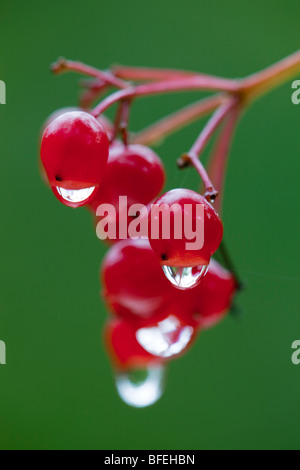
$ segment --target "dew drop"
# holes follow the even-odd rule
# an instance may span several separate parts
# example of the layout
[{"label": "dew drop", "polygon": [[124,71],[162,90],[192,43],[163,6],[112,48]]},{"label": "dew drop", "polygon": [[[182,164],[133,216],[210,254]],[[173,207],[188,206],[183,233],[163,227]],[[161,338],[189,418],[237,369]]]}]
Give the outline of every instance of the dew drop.
[{"label": "dew drop", "polygon": [[165,275],[170,282],[176,287],[180,289],[186,289],[191,288],[198,284],[205,275],[207,273],[208,267],[207,265],[202,265],[191,267],[174,267],[163,265],[162,266]]},{"label": "dew drop", "polygon": [[137,340],[142,347],[148,352],[156,356],[165,358],[174,356],[183,351],[191,340],[194,330],[192,326],[183,326],[177,318],[171,315],[162,321],[158,322],[157,326],[153,327],[137,329],[136,336]]},{"label": "dew drop", "polygon": [[79,203],[84,201],[88,199],[91,195],[95,189],[95,185],[94,187],[91,187],[75,190],[66,189],[61,187],[56,187],[57,191],[62,198],[67,201],[74,203]]},{"label": "dew drop", "polygon": [[135,369],[129,372],[123,373],[118,373],[115,378],[117,390],[120,397],[125,403],[133,407],[140,408],[149,406],[157,402],[162,396],[164,389],[165,368],[161,365],[152,365],[145,369]]}]

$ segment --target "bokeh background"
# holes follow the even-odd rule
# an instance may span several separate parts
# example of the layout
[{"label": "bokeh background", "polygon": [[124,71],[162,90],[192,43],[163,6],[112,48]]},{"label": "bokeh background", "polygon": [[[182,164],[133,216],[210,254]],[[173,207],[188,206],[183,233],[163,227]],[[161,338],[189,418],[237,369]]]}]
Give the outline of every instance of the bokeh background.
[{"label": "bokeh background", "polygon": [[[112,373],[101,342],[101,329],[107,314],[99,297],[99,265],[106,249],[96,237],[89,213],[83,209],[73,210],[61,205],[41,182],[37,165],[38,136],[44,119],[57,108],[76,104],[78,76],[52,77],[48,66],[59,56],[81,60],[104,69],[112,63],[136,65],[186,68],[231,77],[243,76],[260,69],[299,48],[300,5],[298,0],[207,1],[201,0],[156,0],[146,3],[135,0],[105,2],[100,0],[35,2],[31,0],[2,2],[0,18],[0,78],[7,83],[7,104],[0,107],[0,203],[1,207],[0,256],[0,338],[7,344],[7,366],[0,366],[0,447],[4,449],[258,449],[299,448],[299,407],[300,366],[291,364],[291,342],[300,337],[299,208],[300,143],[299,138],[300,107],[291,104],[291,81],[254,104],[241,121],[232,150],[226,189],[224,220],[227,242],[248,289],[238,299],[245,314],[237,320],[230,317],[213,330],[203,333],[189,354],[170,365],[167,392],[157,404],[147,409],[131,409],[119,400],[114,387]],[[178,172],[174,160],[191,145],[199,130],[199,122],[166,140],[158,150],[168,169],[168,188],[183,184],[196,190],[197,178],[192,171]],[[132,116],[132,128],[136,130],[198,97],[196,92],[137,101]]]}]

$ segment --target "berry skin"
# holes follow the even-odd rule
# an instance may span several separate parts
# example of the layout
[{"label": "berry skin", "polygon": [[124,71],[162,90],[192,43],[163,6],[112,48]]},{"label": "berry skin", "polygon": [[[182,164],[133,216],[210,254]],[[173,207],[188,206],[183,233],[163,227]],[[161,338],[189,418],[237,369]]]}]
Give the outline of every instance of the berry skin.
[{"label": "berry skin", "polygon": [[226,316],[232,305],[233,299],[237,291],[237,284],[233,274],[228,271],[215,260],[211,258],[207,274],[202,280],[194,289],[186,291],[182,290],[174,289],[173,301],[179,311],[185,311],[187,318],[192,317],[200,329],[210,328],[218,323]]},{"label": "berry skin", "polygon": [[[222,222],[214,209],[207,201],[204,197],[193,191],[186,189],[175,189],[166,193],[156,200],[150,211],[149,218],[149,240],[152,247],[159,257],[162,265],[180,267],[193,267],[201,265],[208,265],[211,256],[217,249],[222,240],[223,232]],[[170,210],[173,204],[176,204],[182,225],[182,234],[180,238],[176,238],[175,221],[174,211]],[[167,220],[168,214],[170,214],[170,233],[167,238],[163,238],[162,227],[162,219]],[[194,243],[201,230],[203,234],[203,246],[197,249],[197,242],[193,248],[188,248],[188,244]],[[186,222],[187,220],[194,233],[194,239],[188,239],[185,232],[187,227]],[[152,228],[154,225],[160,228],[156,236],[153,235]],[[197,206],[202,206],[204,213],[204,219],[200,212],[196,213]],[[162,218],[157,209],[157,207],[161,210]]]},{"label": "berry skin", "polygon": [[127,370],[139,368],[145,368],[150,365],[160,364],[161,360],[148,352],[139,344],[136,338],[136,328],[131,325],[131,323],[121,319],[114,318],[107,321],[104,331],[104,341],[108,355],[113,364],[116,369],[125,371]]},{"label": "berry skin", "polygon": [[101,182],[104,176],[108,157],[109,143],[107,135],[97,120],[88,113],[80,111],[73,111],[62,114],[51,122],[45,130],[42,137],[41,150],[41,159],[45,169],[51,187],[57,198],[66,205],[73,207],[78,207],[87,203],[95,194],[95,190]]},{"label": "berry skin", "polygon": [[198,318],[198,323],[201,328],[209,328],[213,326],[223,319],[231,308],[234,296],[237,290],[237,284],[233,275],[219,264],[218,262],[212,259],[209,266],[208,272],[199,285],[195,287],[193,293],[195,301],[194,307]]},{"label": "berry skin", "polygon": [[126,146],[115,145],[110,148],[106,176],[99,190],[97,197],[104,202],[117,206],[119,202],[119,196],[127,196],[128,204],[140,203],[146,205],[156,197],[162,189],[165,179],[165,175],[163,165],[160,159],[150,148],[140,145],[134,145]]},{"label": "berry skin", "polygon": [[129,240],[120,241],[111,248],[104,259],[101,270],[101,276],[103,288],[102,294],[110,309],[111,310],[122,317],[135,322],[140,318],[146,319],[152,318],[166,306],[172,293],[172,286],[163,274],[159,261],[149,244],[148,240]]},{"label": "berry skin", "polygon": [[[56,110],[48,116],[42,127],[42,134],[44,131],[50,124],[52,122],[58,117],[68,112],[72,112],[75,111],[80,112],[80,111],[84,112],[85,111],[80,108],[76,107],[73,107],[69,106],[71,107],[66,107]],[[100,114],[96,119],[107,134],[110,137],[113,133],[114,127],[111,121],[105,116]]]},{"label": "berry skin", "polygon": [[[165,174],[163,165],[160,159],[150,148],[140,145],[132,145],[125,147],[117,141],[110,148],[105,179],[102,183],[95,197],[88,206],[95,215],[99,204],[110,204],[116,208],[116,216],[113,222],[116,227],[116,239],[110,241],[118,241],[120,212],[119,209],[119,196],[127,196],[127,205],[121,212],[122,217],[125,217],[126,212],[131,205],[136,204],[147,205],[161,192],[165,179]],[[135,218],[127,216],[127,226]],[[101,217],[96,217],[96,222],[100,221]]]},{"label": "berry skin", "polygon": [[46,120],[43,124],[42,129],[42,134],[45,130],[55,119],[68,112],[81,111],[80,108],[73,106],[75,107],[69,106],[71,107],[66,107],[58,109],[54,111],[48,116]]}]

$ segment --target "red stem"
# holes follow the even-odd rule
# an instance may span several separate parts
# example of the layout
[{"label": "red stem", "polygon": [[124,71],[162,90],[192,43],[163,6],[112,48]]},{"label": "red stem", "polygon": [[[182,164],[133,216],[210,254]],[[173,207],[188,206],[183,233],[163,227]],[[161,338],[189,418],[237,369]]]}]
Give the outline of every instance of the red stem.
[{"label": "red stem", "polygon": [[209,140],[227,115],[236,104],[236,98],[232,98],[218,108],[201,132],[197,140],[188,153],[183,155],[178,161],[178,166],[183,167],[190,165],[194,166],[203,181],[205,188],[205,192],[204,196],[210,201],[214,201],[218,194],[211,180],[202,164],[199,160],[199,158]]},{"label": "red stem", "polygon": [[133,98],[143,96],[148,96],[163,93],[194,90],[219,91],[236,92],[239,90],[238,83],[230,80],[215,78],[210,78],[193,76],[175,80],[138,85],[138,86],[118,91],[110,95],[106,98],[97,106],[93,109],[92,114],[96,117],[106,110],[109,107],[116,102],[125,98]]},{"label": "red stem", "polygon": [[219,196],[214,204],[217,212],[221,213],[224,196],[224,187],[226,171],[230,148],[238,120],[241,113],[241,108],[237,103],[229,113],[225,121],[220,134],[217,139],[216,143],[211,156],[208,168],[208,174],[213,181],[219,192]]},{"label": "red stem", "polygon": [[201,74],[196,72],[173,69],[148,68],[146,67],[135,67],[119,65],[116,65],[111,68],[113,75],[126,80],[137,81],[157,81],[174,80],[187,77],[193,76],[209,78],[217,78],[206,74]]},{"label": "red stem", "polygon": [[55,73],[61,73],[71,71],[79,73],[96,78],[112,86],[123,89],[128,87],[128,84],[124,81],[116,77],[109,72],[105,72],[84,64],[80,62],[75,61],[71,61],[61,58],[55,63],[51,66],[51,70]]},{"label": "red stem", "polygon": [[200,155],[204,149],[207,143],[213,134],[222,122],[223,120],[230,111],[237,101],[235,99],[231,99],[228,103],[228,101],[219,107],[200,134],[198,138],[188,153],[191,159],[197,159]]}]

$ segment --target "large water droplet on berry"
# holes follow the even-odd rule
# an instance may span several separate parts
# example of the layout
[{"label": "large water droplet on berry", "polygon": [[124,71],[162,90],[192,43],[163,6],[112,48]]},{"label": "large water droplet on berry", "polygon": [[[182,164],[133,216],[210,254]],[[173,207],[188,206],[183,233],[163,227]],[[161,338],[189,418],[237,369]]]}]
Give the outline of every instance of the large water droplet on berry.
[{"label": "large water droplet on berry", "polygon": [[90,187],[82,189],[74,190],[67,189],[60,187],[56,187],[57,191],[62,198],[67,201],[74,203],[80,203],[88,199],[91,195],[95,189],[95,187]]},{"label": "large water droplet on berry", "polygon": [[202,265],[191,267],[175,267],[167,266],[163,265],[162,267],[165,275],[170,282],[176,287],[180,289],[186,289],[191,288],[198,284],[205,275],[207,273],[208,267],[207,265]]},{"label": "large water droplet on berry", "polygon": [[152,354],[161,357],[171,357],[176,355],[183,351],[190,341],[194,331],[193,327],[189,326],[183,326],[175,316],[171,315],[162,321],[158,322],[157,326],[153,327],[139,329],[136,333],[136,337],[141,346],[147,351]]},{"label": "large water droplet on berry", "polygon": [[140,408],[150,406],[159,400],[163,393],[164,389],[165,368],[161,365],[153,365],[145,369],[137,369],[124,373],[118,373],[116,376],[116,385],[120,398],[127,404],[133,407]]}]

